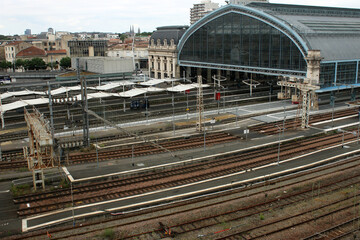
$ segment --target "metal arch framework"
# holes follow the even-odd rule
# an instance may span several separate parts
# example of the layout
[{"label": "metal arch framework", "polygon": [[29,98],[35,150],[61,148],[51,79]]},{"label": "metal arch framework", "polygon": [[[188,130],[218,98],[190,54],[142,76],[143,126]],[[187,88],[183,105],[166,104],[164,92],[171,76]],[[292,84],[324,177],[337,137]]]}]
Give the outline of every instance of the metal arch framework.
[{"label": "metal arch framework", "polygon": [[183,48],[187,40],[198,30],[209,22],[227,14],[231,13],[235,13],[244,15],[258,20],[278,30],[289,38],[297,47],[305,59],[307,57],[307,53],[309,49],[307,45],[300,35],[284,22],[268,14],[253,8],[237,5],[227,5],[208,14],[201,19],[189,28],[182,37],[179,42],[177,50],[178,50],[178,61],[179,65],[184,65],[184,61],[180,60],[180,56]]},{"label": "metal arch framework", "polygon": [[198,62],[190,61],[181,61],[181,66],[191,67],[198,68],[202,68],[226,70],[252,73],[256,74],[257,73],[266,75],[279,76],[279,75],[287,77],[294,77],[305,78],[306,76],[306,71],[300,71],[281,69],[266,68],[256,67],[247,66],[235,65],[230,65],[211,63]]}]

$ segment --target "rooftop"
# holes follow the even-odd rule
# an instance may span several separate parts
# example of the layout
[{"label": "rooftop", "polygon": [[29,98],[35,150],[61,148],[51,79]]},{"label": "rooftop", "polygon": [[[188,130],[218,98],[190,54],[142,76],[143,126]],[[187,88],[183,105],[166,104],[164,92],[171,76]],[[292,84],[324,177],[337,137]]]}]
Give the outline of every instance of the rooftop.
[{"label": "rooftop", "polygon": [[13,46],[17,45],[21,43],[23,43],[23,41],[16,41],[6,44],[9,46]]},{"label": "rooftop", "polygon": [[65,49],[61,49],[59,50],[54,50],[46,51],[47,54],[66,54],[66,50]]},{"label": "rooftop", "polygon": [[30,47],[25,49],[19,52],[16,56],[19,57],[25,57],[30,56],[28,57],[35,56],[46,56],[46,52],[43,50],[33,46]]},{"label": "rooftop", "polygon": [[186,31],[189,27],[190,26],[182,25],[178,25],[174,26],[168,26],[158,27],[156,31],[151,35],[150,41],[150,43],[153,38],[156,45],[158,39],[160,39],[160,41],[163,45],[164,39],[167,39],[169,44],[171,39],[174,39],[174,44],[177,45],[182,36]]}]

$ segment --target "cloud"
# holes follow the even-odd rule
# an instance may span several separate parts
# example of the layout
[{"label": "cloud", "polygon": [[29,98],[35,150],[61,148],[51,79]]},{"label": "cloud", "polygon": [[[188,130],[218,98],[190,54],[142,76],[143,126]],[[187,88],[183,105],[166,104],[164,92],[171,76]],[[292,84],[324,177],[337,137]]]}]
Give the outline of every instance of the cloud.
[{"label": "cloud", "polygon": [[[50,26],[56,30],[67,31],[91,31],[114,32],[123,32],[128,31],[130,25],[138,24],[142,31],[153,31],[157,27],[167,25],[188,25],[190,18],[190,9],[194,3],[199,3],[201,0],[174,0],[170,1],[166,0],[139,0],[135,1],[131,0],[104,0],[100,1],[90,0],[64,0],[60,1],[38,0],[12,0],[3,2],[2,7],[7,10],[2,12],[2,27],[0,27],[0,34],[22,34],[26,28],[31,28],[33,33],[39,33],[47,30]],[[360,8],[360,1],[356,0],[304,0],[300,2],[297,0],[269,0],[274,3],[281,3],[330,6]],[[221,5],[226,3],[222,0],[213,0]]]}]

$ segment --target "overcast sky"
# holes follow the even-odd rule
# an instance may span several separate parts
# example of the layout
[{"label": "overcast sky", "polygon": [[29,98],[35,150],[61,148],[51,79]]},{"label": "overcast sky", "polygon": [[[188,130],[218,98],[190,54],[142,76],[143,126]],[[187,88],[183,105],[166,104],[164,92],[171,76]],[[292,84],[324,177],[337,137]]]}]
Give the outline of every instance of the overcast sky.
[{"label": "overcast sky", "polygon": [[[0,23],[0,34],[5,35],[24,34],[25,29],[31,28],[33,35],[45,31],[51,26],[55,31],[64,31],[77,32],[82,31],[115,32],[119,33],[128,31],[131,25],[135,25],[136,29],[139,27],[141,31],[154,31],[156,27],[170,25],[189,25],[189,10],[195,2],[199,4],[200,0],[102,0],[63,0],[59,1],[43,0],[3,0],[1,5],[2,7],[2,17]],[[270,0],[273,3],[281,3],[296,4],[300,2],[303,5],[334,6],[339,7],[360,8],[360,0]],[[213,0],[221,5],[226,3],[222,0]]]}]

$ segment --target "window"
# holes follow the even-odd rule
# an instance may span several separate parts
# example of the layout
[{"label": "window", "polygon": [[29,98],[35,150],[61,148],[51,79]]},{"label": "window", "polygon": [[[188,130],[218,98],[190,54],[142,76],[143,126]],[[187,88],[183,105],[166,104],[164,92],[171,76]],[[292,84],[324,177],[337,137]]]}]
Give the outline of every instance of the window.
[{"label": "window", "polygon": [[356,76],[357,62],[347,62],[343,63],[338,63],[337,74],[337,83],[350,84],[356,83]]},{"label": "window", "polygon": [[321,64],[320,73],[320,83],[321,87],[328,87],[333,85],[334,84],[335,76],[335,63],[330,63],[326,64]]}]

